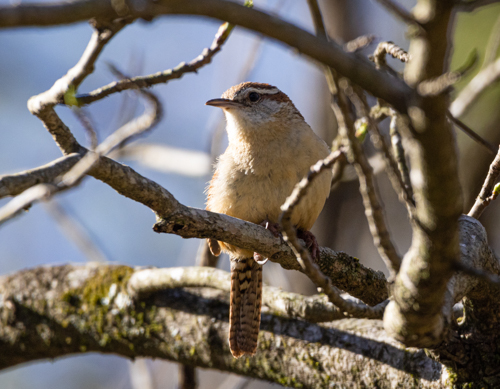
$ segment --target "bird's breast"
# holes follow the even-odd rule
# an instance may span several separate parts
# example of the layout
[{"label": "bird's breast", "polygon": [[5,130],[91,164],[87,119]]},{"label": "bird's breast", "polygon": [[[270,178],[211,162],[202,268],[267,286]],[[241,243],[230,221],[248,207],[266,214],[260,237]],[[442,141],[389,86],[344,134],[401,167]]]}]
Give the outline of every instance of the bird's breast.
[{"label": "bird's breast", "polygon": [[[281,212],[280,208],[292,191],[294,187],[307,173],[311,165],[324,156],[315,156],[310,153],[288,153],[284,155],[273,154],[256,157],[254,152],[251,158],[227,152],[219,158],[217,173],[209,188],[207,208],[215,212],[222,213],[258,224],[265,220],[276,223]],[[292,222],[300,228],[309,229],[317,218],[323,206],[329,191],[331,176],[327,173],[316,180],[294,212]]]}]

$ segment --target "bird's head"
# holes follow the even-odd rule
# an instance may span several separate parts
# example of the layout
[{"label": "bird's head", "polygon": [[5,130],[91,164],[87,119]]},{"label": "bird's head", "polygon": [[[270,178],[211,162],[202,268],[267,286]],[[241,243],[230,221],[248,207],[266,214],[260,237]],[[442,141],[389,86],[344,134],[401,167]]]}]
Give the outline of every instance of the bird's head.
[{"label": "bird's head", "polygon": [[269,84],[252,82],[244,82],[231,88],[224,92],[221,98],[209,100],[205,104],[212,106],[219,107],[223,109],[228,122],[228,133],[233,129],[250,135],[250,133],[261,133],[266,130],[276,129],[278,131],[284,130],[291,127],[295,123],[304,121],[303,117],[286,94],[282,92],[277,88]]}]

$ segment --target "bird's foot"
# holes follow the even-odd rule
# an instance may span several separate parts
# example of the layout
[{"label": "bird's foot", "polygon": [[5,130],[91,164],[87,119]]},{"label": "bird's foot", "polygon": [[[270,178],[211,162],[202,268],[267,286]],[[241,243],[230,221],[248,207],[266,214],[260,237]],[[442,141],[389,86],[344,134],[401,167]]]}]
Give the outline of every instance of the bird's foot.
[{"label": "bird's foot", "polygon": [[258,263],[258,264],[262,266],[266,263],[267,263],[268,259],[268,258],[263,257],[262,255],[256,252],[254,252],[254,261]]},{"label": "bird's foot", "polygon": [[319,246],[315,236],[309,231],[299,229],[297,232],[297,237],[300,239],[304,240],[305,243],[311,254],[311,258],[316,264],[319,258]]},{"label": "bird's foot", "polygon": [[264,227],[272,233],[275,238],[282,237],[280,224],[278,223],[274,223],[267,221],[269,220],[265,220],[259,224]]},{"label": "bird's foot", "polygon": [[[281,233],[281,229],[279,223],[272,223],[267,220],[265,220],[259,224],[264,227],[272,233],[275,238],[276,238],[280,237],[282,240],[283,238]],[[265,258],[260,254],[256,252],[254,254],[254,259],[258,264],[262,266],[263,265],[268,261],[268,258]]]}]

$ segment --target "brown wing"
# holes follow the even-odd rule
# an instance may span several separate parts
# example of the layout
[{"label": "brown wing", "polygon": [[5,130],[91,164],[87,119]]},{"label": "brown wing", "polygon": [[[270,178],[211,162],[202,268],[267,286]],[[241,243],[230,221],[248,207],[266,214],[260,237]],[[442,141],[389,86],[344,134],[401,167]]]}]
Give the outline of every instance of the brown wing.
[{"label": "brown wing", "polygon": [[[208,238],[207,243],[211,252],[214,256],[219,256],[221,252],[221,247],[218,241],[214,239]],[[210,211],[210,197],[212,196],[213,190],[213,184],[218,174],[218,170],[216,170],[213,176],[209,186],[207,189],[207,204],[206,209]]]}]

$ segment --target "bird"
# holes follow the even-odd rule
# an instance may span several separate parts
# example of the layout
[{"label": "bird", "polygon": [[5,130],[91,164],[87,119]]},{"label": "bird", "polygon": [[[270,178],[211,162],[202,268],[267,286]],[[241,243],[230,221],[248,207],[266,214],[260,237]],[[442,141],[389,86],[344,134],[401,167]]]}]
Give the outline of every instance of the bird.
[{"label": "bird", "polygon": [[[274,86],[265,83],[245,82],[227,89],[220,98],[207,101],[206,105],[222,108],[225,114],[228,139],[228,147],[215,164],[215,172],[207,189],[207,210],[224,214],[257,224],[265,225],[275,236],[279,235],[278,219],[281,212],[280,207],[292,192],[294,187],[318,160],[326,158],[330,151],[326,143],[316,135],[287,95]],[[261,316],[262,282],[262,267],[258,253],[213,239],[207,239],[211,252],[217,256],[223,251],[229,254],[231,265],[231,279],[229,333],[229,346],[232,354],[236,359],[245,355],[252,356],[256,353]],[[332,172],[326,169],[318,176],[292,213],[292,223],[313,252],[318,249],[316,239],[309,231],[318,217],[330,192]]]}]

